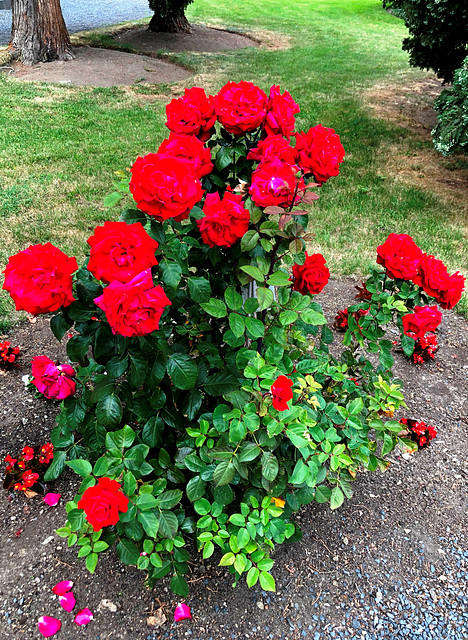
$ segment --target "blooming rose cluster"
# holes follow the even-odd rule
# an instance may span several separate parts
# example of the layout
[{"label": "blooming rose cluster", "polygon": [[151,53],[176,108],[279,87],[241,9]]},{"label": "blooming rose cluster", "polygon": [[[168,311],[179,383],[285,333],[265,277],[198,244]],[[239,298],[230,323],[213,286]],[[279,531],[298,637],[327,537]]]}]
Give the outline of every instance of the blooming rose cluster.
[{"label": "blooming rose cluster", "polygon": [[9,366],[15,363],[16,360],[20,354],[20,346],[12,347],[10,341],[0,342],[0,365]]},{"label": "blooming rose cluster", "polygon": [[23,447],[21,453],[17,458],[13,458],[9,453],[4,460],[6,464],[5,473],[6,474],[5,487],[25,491],[33,486],[39,479],[46,469],[45,465],[47,465],[53,460],[53,447],[52,443],[46,443],[45,445],[33,447],[27,445]]},{"label": "blooming rose cluster", "polygon": [[417,443],[419,449],[428,446],[429,442],[433,440],[437,435],[436,429],[422,421],[419,422],[415,420],[402,418],[400,422],[404,428],[408,430],[410,438]]},{"label": "blooming rose cluster", "polygon": [[443,262],[423,252],[409,235],[391,233],[383,244],[377,248],[377,263],[383,266],[389,278],[410,281],[422,288],[428,296],[435,298],[441,307],[445,309],[452,309],[459,301],[464,290],[465,278],[458,272],[450,275]]}]

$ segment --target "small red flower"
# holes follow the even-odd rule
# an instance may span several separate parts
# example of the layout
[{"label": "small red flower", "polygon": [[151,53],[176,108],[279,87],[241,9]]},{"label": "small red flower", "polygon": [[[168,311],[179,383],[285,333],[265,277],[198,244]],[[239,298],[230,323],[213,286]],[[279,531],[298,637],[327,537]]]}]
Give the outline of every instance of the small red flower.
[{"label": "small red flower", "polygon": [[5,457],[4,461],[7,463],[6,472],[7,473],[13,469],[17,460],[17,459],[12,458],[10,454],[9,454]]},{"label": "small red flower", "polygon": [[21,456],[24,461],[29,461],[33,459],[34,457],[34,450],[33,448],[29,446],[25,446],[22,451],[22,456]]},{"label": "small red flower", "polygon": [[273,407],[280,412],[289,409],[287,402],[293,398],[293,394],[292,387],[294,382],[287,377],[281,374],[271,387],[271,392],[273,399]]},{"label": "small red flower", "polygon": [[39,463],[44,464],[48,464],[53,458],[53,454],[54,448],[52,443],[47,443],[41,447],[39,451]]},{"label": "small red flower", "polygon": [[28,488],[33,486],[39,478],[39,474],[38,473],[34,473],[28,470],[29,471],[26,471],[22,474],[23,484],[25,488]]}]

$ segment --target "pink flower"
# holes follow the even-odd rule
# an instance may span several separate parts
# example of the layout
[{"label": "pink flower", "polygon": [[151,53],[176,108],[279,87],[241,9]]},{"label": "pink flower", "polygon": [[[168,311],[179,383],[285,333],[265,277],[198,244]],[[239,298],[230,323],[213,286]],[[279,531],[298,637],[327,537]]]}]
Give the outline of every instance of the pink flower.
[{"label": "pink flower", "polygon": [[35,356],[32,361],[32,370],[33,378],[32,383],[47,399],[57,399],[62,400],[73,395],[76,391],[76,382],[72,379],[75,375],[75,371],[70,364],[56,365],[51,359],[46,356]]},{"label": "pink flower", "polygon": [[61,494],[57,493],[52,493],[48,492],[44,497],[44,501],[47,505],[52,506],[52,507],[57,505],[60,500],[61,496]]},{"label": "pink flower", "polygon": [[59,602],[63,609],[68,612],[72,611],[75,606],[76,602],[74,595],[72,591],[70,591],[63,595],[59,595]]},{"label": "pink flower", "polygon": [[38,620],[38,625],[39,631],[42,635],[44,637],[48,638],[56,634],[60,630],[61,626],[61,621],[55,618],[47,616],[41,616]]},{"label": "pink flower", "polygon": [[89,609],[85,608],[79,611],[76,615],[74,621],[76,625],[82,626],[88,624],[93,618],[93,614]]},{"label": "pink flower", "polygon": [[184,619],[190,619],[192,618],[190,609],[186,604],[182,603],[181,603],[177,605],[177,606],[174,613],[174,618],[175,622],[177,622]]},{"label": "pink flower", "polygon": [[54,593],[59,596],[63,595],[68,592],[72,589],[74,583],[73,582],[68,580],[69,581],[62,581],[56,584],[52,589],[53,593]]}]

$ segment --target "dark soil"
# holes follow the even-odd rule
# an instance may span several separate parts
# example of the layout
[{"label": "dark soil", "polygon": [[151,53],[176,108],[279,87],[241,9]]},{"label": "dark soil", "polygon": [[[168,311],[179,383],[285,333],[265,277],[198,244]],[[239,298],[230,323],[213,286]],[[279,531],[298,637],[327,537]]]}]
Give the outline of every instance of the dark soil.
[{"label": "dark soil", "polygon": [[242,34],[193,24],[191,33],[157,33],[149,31],[146,27],[127,30],[114,37],[120,43],[130,45],[143,52],[204,52],[216,52],[258,46],[258,42]]},{"label": "dark soil", "polygon": [[[175,624],[172,617],[176,601],[163,580],[152,592],[144,588],[144,576],[133,567],[121,567],[113,552],[103,555],[94,577],[87,573],[83,563],[53,531],[64,523],[64,502],[73,496],[79,483],[72,473],[61,478],[52,489],[64,494],[60,506],[48,508],[39,496],[28,500],[23,495],[0,493],[0,640],[31,640],[39,637],[36,619],[43,614],[61,618],[63,626],[56,638],[113,640],[176,639],[222,640],[244,638],[282,640],[344,638],[353,637],[366,640],[402,637],[427,640],[468,638],[467,542],[468,460],[467,418],[468,336],[466,319],[453,312],[445,312],[439,335],[441,348],[434,362],[415,367],[397,352],[395,373],[404,380],[408,408],[398,416],[422,419],[436,427],[439,433],[431,447],[412,455],[393,452],[387,473],[362,473],[355,482],[355,496],[334,513],[324,505],[312,504],[297,515],[305,536],[300,542],[283,545],[274,552],[277,594],[263,593],[259,587],[249,590],[243,582],[233,591],[229,574],[217,565],[217,558],[191,565],[191,592],[187,600],[194,619]],[[53,426],[57,405],[32,398],[25,389],[20,377],[29,372],[31,357],[41,354],[64,359],[64,347],[56,344],[45,319],[33,324],[20,324],[8,337],[23,349],[19,367],[0,378],[0,398],[3,420],[0,435],[0,456],[17,452],[23,445],[44,442]],[[73,625],[73,614],[63,611],[50,590],[59,580],[74,579],[77,608],[89,607],[96,617],[86,628]],[[331,281],[319,298],[331,322],[336,312],[353,302],[355,280]],[[162,607],[168,621],[159,628],[146,626],[148,618]]]}]

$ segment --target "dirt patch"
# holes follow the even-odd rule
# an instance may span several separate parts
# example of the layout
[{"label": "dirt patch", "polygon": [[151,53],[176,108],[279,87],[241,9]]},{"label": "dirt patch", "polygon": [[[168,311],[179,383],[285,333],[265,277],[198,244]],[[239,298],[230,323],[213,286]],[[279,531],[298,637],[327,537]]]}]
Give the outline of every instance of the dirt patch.
[{"label": "dirt patch", "polygon": [[[145,589],[143,573],[117,563],[114,551],[102,555],[95,576],[88,574],[81,559],[53,531],[65,521],[64,502],[56,508],[46,507],[39,497],[27,501],[23,495],[0,492],[0,639],[25,640],[39,638],[35,621],[43,614],[62,618],[63,626],[58,638],[98,637],[104,640],[246,640],[328,640],[340,638],[448,638],[458,640],[468,637],[466,606],[468,601],[467,500],[468,457],[466,379],[468,372],[468,323],[454,312],[445,312],[439,335],[440,349],[435,361],[418,368],[396,352],[395,372],[403,381],[408,408],[398,415],[426,420],[440,432],[430,448],[408,457],[395,450],[387,473],[361,473],[354,484],[355,496],[333,513],[326,505],[311,504],[297,516],[305,535],[300,542],[283,545],[274,552],[277,594],[266,593],[257,586],[250,591],[242,581],[234,591],[228,571],[217,566],[219,555],[203,563],[194,550],[188,578],[192,590],[187,600],[194,619],[175,625],[171,619],[176,601],[163,579],[152,592]],[[29,359],[40,354],[64,358],[64,350],[49,333],[47,319],[32,325],[22,323],[11,332],[10,339],[24,348],[19,368],[0,378],[0,403],[3,421],[0,433],[0,459],[25,445],[42,441],[52,428],[58,405],[32,398],[25,390],[20,376],[30,372]],[[62,579],[74,579],[77,608],[90,607],[96,618],[81,632],[73,623],[73,614],[65,613],[49,590]],[[349,278],[330,282],[318,298],[330,322],[338,310],[353,302],[355,280]],[[64,501],[72,498],[80,482],[71,472],[55,483],[54,490],[62,493]],[[147,627],[147,618],[162,606],[168,621],[157,629]]]},{"label": "dirt patch", "polygon": [[201,25],[192,25],[192,33],[153,33],[146,28],[138,28],[125,31],[114,35],[114,39],[121,44],[130,45],[141,51],[148,53],[153,52],[191,52],[204,53],[217,52],[258,46],[258,42],[250,37],[238,33],[215,28],[211,28]]},{"label": "dirt patch", "polygon": [[435,100],[443,89],[441,81],[431,74],[422,79],[408,79],[404,82],[373,86],[364,96],[367,105],[376,116],[389,121],[411,132],[412,136],[429,143],[418,148],[402,141],[395,145],[384,149],[387,172],[406,184],[410,184],[435,193],[447,202],[455,204],[464,211],[468,211],[468,203],[466,195],[468,191],[468,168],[465,156],[444,157],[432,147],[431,132],[436,123],[436,115],[433,106]]},{"label": "dirt patch", "polygon": [[191,75],[186,69],[174,64],[145,56],[112,50],[88,47],[82,47],[73,49],[76,58],[71,61],[57,61],[39,64],[32,67],[27,67],[20,64],[15,65],[14,77],[27,81],[69,84],[82,86],[86,85],[108,87],[122,85],[131,85],[136,82],[159,83],[171,83],[183,80]]}]

